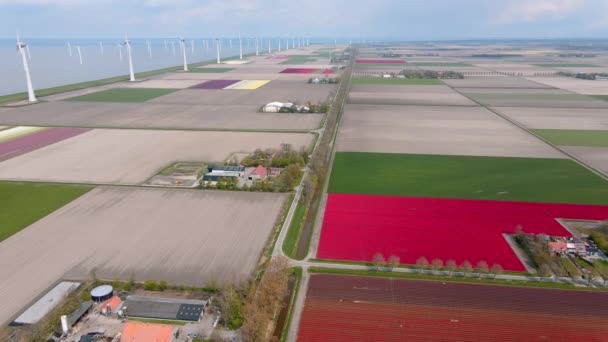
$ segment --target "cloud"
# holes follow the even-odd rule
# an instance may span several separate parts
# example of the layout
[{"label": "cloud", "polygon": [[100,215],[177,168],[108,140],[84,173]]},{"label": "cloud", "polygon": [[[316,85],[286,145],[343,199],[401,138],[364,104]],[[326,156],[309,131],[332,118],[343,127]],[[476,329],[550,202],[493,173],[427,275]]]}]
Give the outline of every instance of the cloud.
[{"label": "cloud", "polygon": [[586,0],[510,0],[497,17],[497,22],[502,23],[525,22],[534,22],[542,20],[560,20],[566,18],[581,8],[585,4]]}]

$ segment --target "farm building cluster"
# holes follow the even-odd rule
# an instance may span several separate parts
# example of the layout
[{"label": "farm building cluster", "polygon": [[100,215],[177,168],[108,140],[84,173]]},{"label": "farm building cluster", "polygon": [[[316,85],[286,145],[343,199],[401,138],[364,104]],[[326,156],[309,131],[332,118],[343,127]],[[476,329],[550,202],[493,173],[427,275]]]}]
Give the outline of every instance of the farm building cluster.
[{"label": "farm building cluster", "polygon": [[608,259],[593,240],[589,238],[561,237],[557,237],[547,236],[546,239],[548,240],[547,245],[550,251],[562,257],[574,256],[578,256],[584,259],[595,260],[597,259],[608,260]]},{"label": "farm building cluster", "polygon": [[256,181],[263,181],[269,178],[278,177],[281,173],[281,168],[272,167],[268,168],[261,165],[255,167],[233,166],[210,166],[206,169],[209,171],[202,176],[201,185],[204,187],[217,187],[218,183],[219,182],[223,181],[236,183],[237,187],[240,188],[253,185]]}]

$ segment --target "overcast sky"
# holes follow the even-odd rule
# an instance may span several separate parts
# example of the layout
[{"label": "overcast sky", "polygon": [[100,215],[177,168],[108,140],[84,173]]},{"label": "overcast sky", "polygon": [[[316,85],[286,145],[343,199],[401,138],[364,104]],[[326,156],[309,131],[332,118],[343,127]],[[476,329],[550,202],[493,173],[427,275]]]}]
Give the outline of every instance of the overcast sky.
[{"label": "overcast sky", "polygon": [[360,37],[386,37],[414,40],[490,38],[570,38],[577,37],[608,38],[608,0],[85,0],[0,0],[0,37],[12,38],[18,28],[24,37],[59,38],[110,38],[124,35],[127,30],[132,37],[200,37],[237,35],[239,31],[251,35],[294,35]]}]

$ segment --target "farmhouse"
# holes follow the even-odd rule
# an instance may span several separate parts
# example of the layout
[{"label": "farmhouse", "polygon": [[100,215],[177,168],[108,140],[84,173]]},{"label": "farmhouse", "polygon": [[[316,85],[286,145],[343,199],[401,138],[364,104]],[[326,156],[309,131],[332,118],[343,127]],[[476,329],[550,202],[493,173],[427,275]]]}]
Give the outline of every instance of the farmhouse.
[{"label": "farmhouse", "polygon": [[243,177],[246,168],[239,166],[209,166],[208,168],[209,172],[203,176],[203,182],[207,185],[213,185],[217,184],[218,180],[223,179],[237,179]]},{"label": "farmhouse", "polygon": [[252,168],[246,168],[246,169],[245,173],[248,180],[252,180],[253,181],[258,180],[262,180],[266,179],[269,175],[269,173],[267,169],[261,165],[256,166],[258,167]]}]

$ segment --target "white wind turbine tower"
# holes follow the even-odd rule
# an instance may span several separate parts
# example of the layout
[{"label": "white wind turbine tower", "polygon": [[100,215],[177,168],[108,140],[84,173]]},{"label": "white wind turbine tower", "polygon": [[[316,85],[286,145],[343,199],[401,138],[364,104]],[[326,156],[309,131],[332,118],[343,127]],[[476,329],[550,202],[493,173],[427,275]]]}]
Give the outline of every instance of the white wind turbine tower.
[{"label": "white wind turbine tower", "polygon": [[172,49],[173,56],[176,56],[176,53],[174,41],[171,41]]},{"label": "white wind turbine tower", "polygon": [[180,39],[180,46],[182,50],[183,54],[183,61],[184,65],[183,67],[183,71],[190,71],[188,70],[187,59],[187,55],[186,50],[187,48],[185,39],[181,38]]},{"label": "white wind turbine tower", "polygon": [[243,58],[243,54],[242,39],[240,33],[239,36],[239,59],[242,60]]},{"label": "white wind turbine tower", "polygon": [[256,56],[259,56],[259,44],[258,37],[255,37],[255,44],[256,52]]},{"label": "white wind turbine tower", "polygon": [[150,60],[151,58],[152,60],[152,51],[151,44],[150,40],[147,40],[147,48]]},{"label": "white wind turbine tower", "polygon": [[123,59],[122,50],[122,45],[120,44],[118,44],[118,48],[120,61],[124,60]]},{"label": "white wind turbine tower", "polygon": [[100,52],[103,57],[104,54],[104,49],[103,44],[100,40],[99,44],[100,48]]},{"label": "white wind turbine tower", "polygon": [[129,66],[130,76],[130,80],[131,82],[135,81],[134,71],[133,66],[132,58],[131,43],[128,38],[127,34],[125,34],[125,39],[124,44],[127,50],[128,56]]},{"label": "white wind turbine tower", "polygon": [[217,64],[221,64],[220,51],[220,39],[218,38],[216,38],[216,50],[217,60]]},{"label": "white wind turbine tower", "polygon": [[278,42],[278,50],[280,53],[281,49],[281,40],[279,37]]},{"label": "white wind turbine tower", "polygon": [[83,63],[82,54],[80,45],[78,45],[76,46],[79,57],[79,60],[81,66]]},{"label": "white wind turbine tower", "polygon": [[27,48],[27,44],[20,41],[19,34],[17,34],[17,38],[16,45],[18,51],[21,55],[25,73],[27,86],[28,96],[28,102],[37,102],[35,95],[31,79],[30,71],[29,67],[28,58],[26,58],[26,53],[25,49]]},{"label": "white wind turbine tower", "polygon": [[272,39],[268,39],[268,54],[271,54],[272,52],[271,45]]},{"label": "white wind turbine tower", "polygon": [[71,43],[69,41],[67,42],[68,52],[69,56],[71,57],[73,56]]},{"label": "white wind turbine tower", "polygon": [[286,38],[286,46],[285,50],[289,50],[289,38]]},{"label": "white wind turbine tower", "polygon": [[193,40],[191,40],[191,54],[194,55],[195,47],[195,41]]}]

